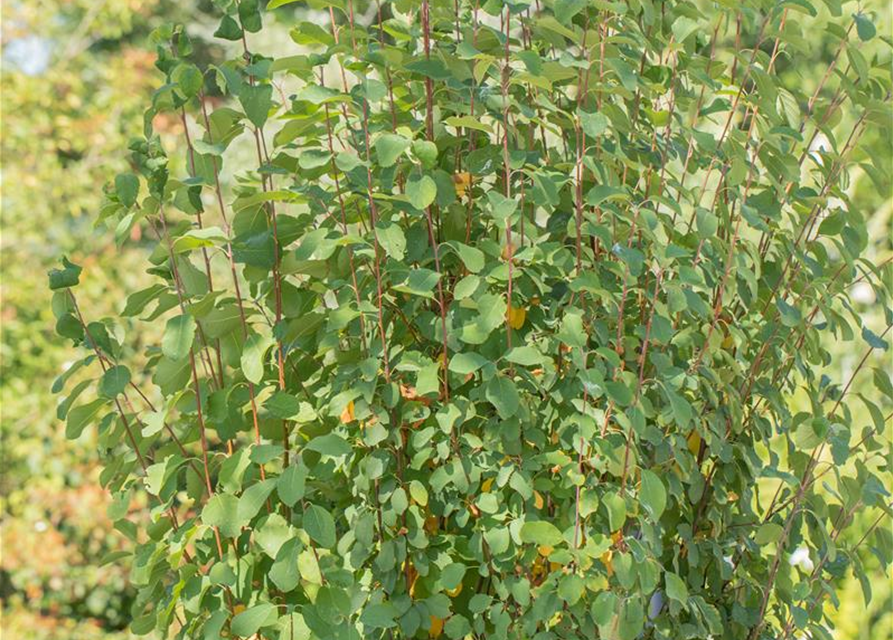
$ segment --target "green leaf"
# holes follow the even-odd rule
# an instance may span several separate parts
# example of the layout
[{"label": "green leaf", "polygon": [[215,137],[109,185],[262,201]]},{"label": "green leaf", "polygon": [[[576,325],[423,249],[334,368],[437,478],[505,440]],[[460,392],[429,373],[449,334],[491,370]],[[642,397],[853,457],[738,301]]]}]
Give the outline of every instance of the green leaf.
[{"label": "green leaf", "polygon": [[134,206],[138,197],[140,188],[139,178],[132,173],[118,174],[115,179],[115,188],[116,194],[121,204],[128,208]]},{"label": "green leaf", "polygon": [[424,484],[417,480],[412,480],[410,483],[410,495],[416,503],[422,506],[427,506],[429,498],[428,492]]},{"label": "green leaf", "polygon": [[233,617],[230,628],[233,635],[247,638],[257,633],[261,628],[271,626],[276,624],[279,618],[277,608],[275,605],[268,603],[263,603],[248,608]]},{"label": "green leaf", "polygon": [[102,399],[98,399],[89,403],[76,407],[68,412],[66,423],[66,438],[71,439],[75,439],[80,437],[86,427],[93,421],[96,416],[106,405],[106,400]]},{"label": "green leaf", "polygon": [[269,11],[298,1],[300,0],[272,0],[266,5],[266,10]]},{"label": "green leaf", "polygon": [[596,138],[601,135],[606,130],[610,123],[607,117],[601,113],[589,113],[581,111],[579,113],[582,128],[588,137]]},{"label": "green leaf", "polygon": [[718,217],[712,211],[699,207],[696,212],[698,234],[701,239],[709,239],[716,235],[718,228]]},{"label": "green leaf", "polygon": [[241,39],[242,35],[242,30],[237,21],[228,15],[224,15],[218,28],[214,33],[214,37],[230,41],[237,41]]},{"label": "green leaf", "polygon": [[555,547],[561,544],[564,540],[560,530],[551,523],[546,521],[532,521],[523,523],[520,532],[520,538],[523,543],[532,543],[541,546],[546,546]]},{"label": "green leaf", "polygon": [[587,0],[556,0],[553,11],[556,19],[562,24],[568,26],[572,26],[571,22],[574,16],[584,9],[588,5]]},{"label": "green leaf", "polygon": [[368,629],[384,629],[391,628],[397,625],[395,618],[398,616],[399,612],[392,604],[388,602],[373,604],[365,606],[360,616],[360,622]]},{"label": "green leaf", "polygon": [[682,43],[691,35],[698,31],[700,26],[698,22],[686,16],[680,16],[673,21],[672,28],[673,35],[677,43]]},{"label": "green leaf", "polygon": [[316,105],[320,105],[325,103],[336,102],[342,99],[342,94],[326,87],[310,83],[296,93],[295,100],[309,102]]},{"label": "green leaf", "polygon": [[286,392],[281,391],[277,391],[265,401],[264,408],[275,417],[280,419],[287,420],[299,415],[302,410],[302,403],[294,396]]},{"label": "green leaf", "polygon": [[669,400],[673,418],[681,431],[687,429],[693,418],[693,412],[690,403],[681,395],[672,390],[666,385],[662,385]]},{"label": "green leaf", "polygon": [[572,606],[578,602],[582,596],[585,590],[585,586],[582,578],[576,574],[563,575],[559,582],[557,592],[559,597],[566,602],[568,606]]},{"label": "green leaf", "polygon": [[243,83],[239,91],[238,98],[250,122],[259,129],[263,127],[267,120],[272,104],[272,95],[273,89],[272,85],[266,84],[258,84],[252,85],[248,83]]},{"label": "green leaf", "polygon": [[865,326],[862,326],[862,338],[874,349],[880,349],[886,351],[888,348],[888,343]]},{"label": "green leaf", "polygon": [[788,327],[795,327],[799,325],[801,321],[801,315],[799,311],[784,300],[779,298],[777,302],[777,306],[779,310],[782,324]]},{"label": "green leaf", "polygon": [[298,463],[294,463],[285,469],[278,479],[277,484],[277,492],[283,503],[290,507],[294,505],[303,498],[305,491],[305,485],[308,474],[308,469],[304,466]]},{"label": "green leaf", "polygon": [[562,320],[561,327],[557,335],[558,339],[565,343],[570,347],[585,348],[588,340],[583,324],[581,316],[577,313],[567,313]]},{"label": "green leaf", "polygon": [[182,253],[201,248],[210,248],[226,244],[228,239],[224,232],[218,227],[206,227],[204,228],[191,230],[176,239],[173,243],[173,249],[175,253]]},{"label": "green leaf", "polygon": [[431,177],[425,175],[410,180],[406,185],[406,194],[411,205],[418,210],[424,210],[434,202],[437,194],[437,186],[435,182]]},{"label": "green leaf", "polygon": [[306,580],[312,584],[322,585],[322,575],[313,550],[305,549],[298,554],[298,566],[302,579]]},{"label": "green leaf", "polygon": [[380,245],[389,256],[395,260],[401,261],[405,258],[406,242],[406,238],[402,229],[399,225],[391,223],[380,223],[376,228],[378,241]]},{"label": "green leaf", "polygon": [[303,528],[307,533],[316,543],[325,548],[333,548],[337,540],[334,520],[331,514],[327,510],[320,506],[312,504],[304,511],[303,520]]},{"label": "green leaf", "polygon": [[491,126],[482,122],[478,119],[470,116],[451,116],[444,121],[445,124],[451,126],[472,129],[488,133],[492,133],[493,130]]},{"label": "green leaf", "polygon": [[[56,406],[56,418],[64,421],[71,406],[89,386],[93,384],[93,380],[82,380],[78,383],[77,383],[65,399]],[[54,393],[59,393],[59,391],[55,391]]]},{"label": "green leaf", "polygon": [[49,280],[49,289],[56,290],[73,287],[79,284],[79,278],[82,268],[71,262],[64,255],[62,259],[63,269],[54,269],[48,272]]},{"label": "green leaf", "polygon": [[303,149],[298,159],[298,164],[302,169],[311,170],[330,164],[332,156],[326,149]]},{"label": "green leaf", "polygon": [[438,152],[437,147],[435,143],[427,140],[417,140],[412,143],[412,152],[415,157],[419,159],[423,167],[427,169],[432,169],[436,165]]},{"label": "green leaf", "polygon": [[162,353],[167,357],[175,361],[183,360],[190,353],[194,340],[196,329],[196,324],[194,318],[186,313],[172,318],[167,322],[162,341]]},{"label": "green leaf", "polygon": [[497,191],[493,190],[487,192],[492,217],[498,222],[503,224],[514,214],[518,207],[519,203],[516,199],[506,197]]},{"label": "green leaf", "polygon": [[768,522],[761,525],[754,536],[754,542],[760,545],[764,545],[777,542],[781,539],[784,531],[783,527],[776,523]]},{"label": "green leaf", "polygon": [[792,438],[798,449],[805,451],[812,449],[824,441],[829,429],[828,419],[820,417],[800,423],[794,432]]},{"label": "green leaf", "polygon": [[603,496],[602,502],[605,506],[608,516],[608,521],[609,527],[611,532],[619,531],[623,526],[627,517],[627,509],[625,499],[617,493],[612,491]]},{"label": "green leaf", "polygon": [[292,538],[289,540],[285,541],[279,549],[274,562],[270,569],[269,574],[270,579],[280,591],[287,593],[296,588],[300,582],[300,574],[298,564],[298,554],[301,548],[301,541],[297,538]]},{"label": "green leaf", "polygon": [[456,251],[468,271],[472,273],[478,273],[485,267],[485,255],[481,250],[456,241],[451,241],[445,245]]},{"label": "green leaf", "polygon": [[256,384],[260,383],[263,377],[264,369],[264,364],[267,352],[274,344],[271,338],[257,334],[251,334],[246,341],[241,354],[240,365],[243,373],[248,381]]},{"label": "green leaf", "polygon": [[131,379],[131,374],[128,368],[122,365],[118,365],[108,369],[103,375],[99,384],[99,393],[102,397],[113,399],[125,390]]},{"label": "green leaf", "polygon": [[357,154],[346,151],[337,154],[335,158],[335,163],[338,169],[346,173],[351,171],[364,164]]},{"label": "green leaf", "polygon": [[273,559],[275,559],[282,546],[289,540],[293,538],[294,532],[285,519],[285,518],[277,513],[271,513],[263,518],[259,523],[254,530],[254,540],[260,547],[266,555]]},{"label": "green leaf", "polygon": [[491,379],[487,385],[485,393],[486,399],[496,408],[497,412],[502,419],[508,419],[515,415],[519,409],[520,401],[519,395],[516,387],[513,381],[506,377],[501,375],[496,375]]},{"label": "green leaf", "polygon": [[208,500],[202,511],[202,522],[206,525],[218,528],[222,537],[231,538],[238,536],[241,530],[237,515],[238,507],[238,500],[234,495],[223,493],[217,493]]},{"label": "green leaf", "polygon": [[410,145],[410,141],[402,136],[394,134],[383,134],[376,139],[374,145],[378,158],[379,165],[386,168],[394,165],[397,160]]},{"label": "green leaf", "polygon": [[596,207],[607,201],[616,200],[629,200],[629,195],[626,190],[606,185],[596,185],[587,192],[586,199],[586,203],[591,206]]},{"label": "green leaf", "polygon": [[859,13],[853,16],[856,23],[857,33],[861,41],[870,41],[876,34],[876,30],[875,26],[867,15]]},{"label": "green leaf", "polygon": [[475,352],[469,352],[465,353],[456,353],[450,357],[449,366],[450,371],[459,375],[464,376],[474,373],[482,367],[489,363],[487,359]]},{"label": "green leaf", "polygon": [[457,588],[462,582],[467,570],[466,565],[461,563],[452,563],[445,566],[441,572],[440,582],[442,587],[447,590],[452,590]]},{"label": "green leaf", "polygon": [[433,298],[432,293],[440,277],[439,273],[423,268],[417,268],[409,271],[405,280],[401,283],[392,287],[393,290],[421,296],[428,298]]},{"label": "green leaf", "polygon": [[684,581],[677,574],[670,572],[665,573],[666,591],[668,597],[682,604],[687,604],[689,595],[687,587]]},{"label": "green leaf", "polygon": [[609,398],[621,407],[629,406],[633,400],[633,393],[629,387],[621,380],[609,381],[605,382],[605,389]]},{"label": "green leaf", "polygon": [[187,63],[178,65],[172,74],[172,80],[177,83],[180,90],[185,97],[189,98],[193,98],[198,95],[203,85],[203,77],[201,71],[193,64]]},{"label": "green leaf", "polygon": [[327,455],[336,457],[350,454],[352,451],[350,444],[343,438],[335,434],[331,433],[313,438],[304,448]]},{"label": "green leaf", "polygon": [[238,521],[241,526],[247,526],[262,508],[265,502],[275,488],[278,480],[270,478],[263,481],[258,482],[248,487],[239,498],[237,508],[237,517]]},{"label": "green leaf", "polygon": [[655,520],[659,520],[666,507],[667,497],[666,490],[662,481],[657,475],[649,470],[641,470],[641,485],[639,497],[643,505],[650,513]]},{"label": "green leaf", "polygon": [[542,364],[543,360],[543,355],[535,347],[529,346],[521,346],[513,348],[510,352],[506,354],[505,359],[510,362],[524,366],[536,366]]},{"label": "green leaf", "polygon": [[591,608],[593,619],[598,626],[604,626],[608,624],[613,617],[617,607],[617,595],[611,591],[602,591],[596,598]]},{"label": "green leaf", "polygon": [[[238,3],[238,15],[243,28],[250,33],[255,33],[260,31],[262,27],[262,22],[259,4],[259,0],[240,0]],[[246,636],[251,634],[242,634]]]},{"label": "green leaf", "polygon": [[125,307],[121,314],[123,317],[132,317],[137,315],[142,312],[149,303],[159,297],[163,292],[167,291],[167,286],[160,284],[156,284],[144,289],[136,292],[128,296]]}]

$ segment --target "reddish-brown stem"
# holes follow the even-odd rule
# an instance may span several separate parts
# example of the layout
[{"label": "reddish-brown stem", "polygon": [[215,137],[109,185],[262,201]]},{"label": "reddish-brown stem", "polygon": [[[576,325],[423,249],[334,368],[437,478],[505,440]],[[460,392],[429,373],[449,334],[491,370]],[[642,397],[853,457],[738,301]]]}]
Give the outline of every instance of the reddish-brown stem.
[{"label": "reddish-brown stem", "polygon": [[[280,246],[275,203],[271,200],[267,202],[265,208],[268,214],[272,230],[274,253],[274,257],[272,273],[273,277],[273,290],[275,313],[275,324],[273,330],[276,346],[278,385],[280,391],[285,391],[285,379],[284,350],[279,332],[283,316],[282,309],[282,285],[280,269]],[[261,169],[266,161],[268,165],[270,161],[262,126],[253,129],[258,167],[261,172],[261,183],[262,189],[265,193],[273,191],[272,176],[265,176]],[[284,466],[288,467],[290,455],[289,430],[286,419],[282,422],[283,440],[283,460]],[[243,30],[242,40],[245,59],[250,59],[247,41]],[[254,76],[249,75],[249,83],[253,86],[255,82]]]},{"label": "reddish-brown stem", "polygon": [[[226,212],[216,157],[212,155],[211,159],[215,185],[215,193],[227,239],[224,249],[228,259],[241,326],[243,339],[248,339],[248,327],[237,269],[234,257],[231,241],[232,232]],[[248,388],[255,444],[261,443],[255,386],[253,382],[248,381]],[[213,144],[213,136],[204,94],[200,93],[199,97],[203,119],[209,143]],[[261,478],[265,480],[265,471],[263,465],[259,465]]]}]

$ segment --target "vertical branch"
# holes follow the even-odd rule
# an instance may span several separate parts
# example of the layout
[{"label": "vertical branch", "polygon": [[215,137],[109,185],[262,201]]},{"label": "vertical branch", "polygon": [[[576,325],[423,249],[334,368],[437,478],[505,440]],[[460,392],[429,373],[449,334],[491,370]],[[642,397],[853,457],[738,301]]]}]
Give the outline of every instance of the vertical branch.
[{"label": "vertical branch", "polygon": [[[443,280],[445,276],[441,269],[439,254],[439,246],[438,235],[435,230],[430,205],[425,210],[425,214],[429,238],[433,253],[435,268],[439,275],[437,284],[438,290],[438,304],[440,309],[441,325],[442,358],[443,395],[445,401],[449,403],[449,367],[448,334],[447,323],[448,311],[443,289]],[[426,91],[426,125],[428,141],[434,142],[433,115],[433,86],[430,77],[426,77],[425,87]],[[430,59],[430,29],[429,6],[428,1],[424,0],[421,8],[424,46],[426,59]]]},{"label": "vertical branch", "polygon": [[[209,497],[215,495],[210,479],[208,446],[201,395],[202,395],[200,381],[195,361],[194,348],[190,344],[189,357],[190,366],[196,401],[197,418],[199,426],[205,484]],[[153,228],[158,236],[159,240],[166,243],[173,276],[177,286],[181,310],[185,315],[186,311],[180,285],[181,281],[172,242],[167,229],[163,212],[159,212],[158,217],[162,225],[163,233],[159,233],[153,223]]]},{"label": "vertical branch", "polygon": [[[510,44],[511,8],[507,6],[505,17],[505,56],[501,79],[501,89],[503,105],[503,144],[504,182],[505,197],[511,200],[511,173],[509,147],[509,111],[508,88],[510,76]],[[512,327],[511,323],[512,313],[513,283],[513,257],[514,249],[512,235],[512,227],[511,216],[507,216],[505,223],[506,256],[508,273],[507,289],[506,326],[507,349],[512,349]]]},{"label": "vertical branch", "polygon": [[[231,242],[232,234],[232,229],[226,212],[216,157],[212,155],[211,159],[215,185],[215,192],[227,241],[224,248],[229,264],[240,321],[243,339],[248,339],[248,327],[239,278]],[[247,380],[255,444],[261,444],[255,384]],[[204,94],[200,93],[199,97],[202,115],[209,143],[214,144],[214,139]],[[263,465],[259,465],[261,478],[265,480],[265,471]]]},{"label": "vertical branch", "polygon": [[363,130],[365,142],[364,148],[365,152],[367,180],[367,196],[370,213],[370,224],[373,236],[374,254],[373,269],[376,282],[379,332],[382,345],[383,368],[386,381],[390,382],[390,367],[383,312],[383,288],[381,275],[380,254],[380,246],[377,233],[378,214],[373,194],[373,178],[371,168],[369,127],[368,126],[368,103],[364,98],[363,103]]},{"label": "vertical branch", "polygon": [[[276,343],[278,386],[280,391],[285,391],[284,358],[284,351],[282,341],[279,334],[282,317],[282,306],[280,260],[280,247],[275,203],[271,199],[265,206],[272,228],[274,252],[274,262],[272,271],[273,279],[273,290],[275,313],[275,321],[273,333]],[[261,170],[265,162],[269,164],[270,160],[262,128],[256,127],[253,130],[258,167],[261,172],[261,181],[262,189],[265,193],[273,190],[272,175],[266,177]],[[290,435],[286,420],[282,420],[283,440],[283,461],[285,466],[289,466],[290,448],[289,437]],[[242,38],[243,48],[246,59],[251,57],[243,28]],[[255,80],[253,76],[249,75],[249,83],[254,87]]]},{"label": "vertical branch", "polygon": [[[348,233],[346,214],[337,166],[336,166],[329,106],[326,103],[325,108],[326,125],[328,146],[331,156],[331,165],[340,213],[342,231],[346,237]],[[353,251],[350,245],[346,249],[348,257],[352,285],[355,295],[359,315],[360,333],[360,338],[363,351],[367,349],[365,333],[365,324],[361,309],[361,301]]]}]

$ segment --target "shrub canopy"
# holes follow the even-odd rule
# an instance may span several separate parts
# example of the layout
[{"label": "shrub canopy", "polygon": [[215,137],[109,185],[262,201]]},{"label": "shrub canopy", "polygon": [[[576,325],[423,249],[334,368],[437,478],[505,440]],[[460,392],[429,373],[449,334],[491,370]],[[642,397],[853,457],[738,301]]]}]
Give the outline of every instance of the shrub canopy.
[{"label": "shrub canopy", "polygon": [[[116,176],[98,219],[126,243],[137,226],[158,240],[147,261],[156,283],[129,296],[119,318],[92,320],[73,295],[82,269],[66,260],[50,276],[59,333],[87,350],[57,387],[82,368],[94,374],[73,388],[62,410],[70,438],[95,425],[118,528],[134,542],[130,576],[139,589],[132,628],[192,638],[690,638],[829,637],[822,604],[848,570],[861,574],[867,548],[886,566],[893,552],[886,517],[891,476],[882,454],[893,393],[886,370],[874,369],[875,396],[849,394],[854,376],[870,376],[869,357],[888,348],[890,269],[863,258],[872,243],[862,214],[846,195],[855,163],[884,189],[889,178],[858,147],[865,132],[889,134],[890,68],[869,15],[842,16],[841,5],[827,2],[837,52],[818,86],[804,87],[782,71],[804,51],[819,8],[807,2],[687,3],[551,1],[311,2],[291,31],[297,54],[272,60],[252,47],[264,17],[257,0],[218,1],[223,17],[215,35],[239,50],[227,63],[200,70],[186,28],[162,27],[153,36],[164,81],[146,114],[144,135],[130,144],[132,172]],[[828,340],[852,340],[858,353],[847,380],[828,379]],[[869,289],[884,325],[871,330],[849,296],[856,282]],[[840,537],[856,513],[867,509],[879,518],[861,541],[846,544]],[[178,118],[185,134],[175,152],[164,149],[153,127]],[[149,524],[128,520],[130,502],[147,493],[153,507]],[[166,326],[160,344],[139,345],[139,319]],[[232,165],[241,145],[256,155],[251,166]],[[289,15],[289,0],[271,0],[265,9]]]}]

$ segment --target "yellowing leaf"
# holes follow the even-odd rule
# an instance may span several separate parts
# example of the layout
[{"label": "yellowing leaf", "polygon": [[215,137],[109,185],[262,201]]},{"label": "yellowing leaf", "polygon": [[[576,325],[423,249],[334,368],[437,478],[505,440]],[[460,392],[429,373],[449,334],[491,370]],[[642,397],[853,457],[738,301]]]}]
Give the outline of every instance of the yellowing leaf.
[{"label": "yellowing leaf", "polygon": [[607,570],[607,574],[609,578],[613,575],[613,564],[612,560],[613,554],[612,550],[609,549],[602,554],[600,558],[601,561],[605,566]]},{"label": "yellowing leaf", "polygon": [[453,598],[457,597],[461,592],[463,588],[463,584],[461,582],[458,586],[453,589],[445,590],[446,594]]},{"label": "yellowing leaf", "polygon": [[542,509],[544,506],[544,500],[542,496],[538,491],[534,491],[534,501],[536,509]]},{"label": "yellowing leaf", "polygon": [[404,564],[404,568],[405,574],[410,584],[410,596],[415,598],[415,590],[418,578],[418,573],[412,564],[412,563],[407,560]]},{"label": "yellowing leaf", "polygon": [[471,174],[467,172],[461,172],[453,175],[453,181],[457,197],[461,199],[465,194],[467,190],[470,186],[472,181]]},{"label": "yellowing leaf", "polygon": [[347,424],[351,422],[355,419],[355,410],[354,403],[351,399],[340,415],[340,420],[343,424]]},{"label": "yellowing leaf", "polygon": [[552,546],[546,545],[540,545],[537,549],[539,554],[544,557],[548,557],[554,550]]},{"label": "yellowing leaf", "polygon": [[524,308],[509,307],[507,313],[509,326],[514,329],[518,330],[524,325],[526,318],[526,309]]},{"label": "yellowing leaf", "polygon": [[437,638],[442,634],[444,625],[444,620],[432,615],[430,618],[430,623],[429,638]]},{"label": "yellowing leaf", "polygon": [[484,481],[481,486],[481,492],[485,493],[489,492],[491,488],[494,481],[494,479],[493,478],[489,478],[485,480]]},{"label": "yellowing leaf", "polygon": [[693,455],[697,456],[700,450],[701,442],[701,437],[697,430],[693,430],[688,437],[687,441],[689,450]]}]

